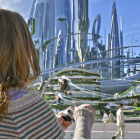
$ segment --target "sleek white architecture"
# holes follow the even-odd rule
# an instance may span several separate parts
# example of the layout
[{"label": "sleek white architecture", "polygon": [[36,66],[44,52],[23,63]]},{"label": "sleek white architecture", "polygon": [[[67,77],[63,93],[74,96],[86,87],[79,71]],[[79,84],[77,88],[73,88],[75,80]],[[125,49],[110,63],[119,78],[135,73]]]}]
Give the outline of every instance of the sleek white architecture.
[{"label": "sleek white architecture", "polygon": [[[114,1],[112,8],[111,24],[111,49],[118,48],[119,46],[119,39],[118,24],[117,15],[116,2]],[[111,79],[121,78],[120,77],[120,68],[112,68],[111,71]],[[116,57],[120,55],[120,50],[113,50],[115,51],[111,51],[111,58],[112,58]],[[120,60],[116,60],[118,61],[113,61],[111,62],[111,66],[118,65],[120,65]]]}]

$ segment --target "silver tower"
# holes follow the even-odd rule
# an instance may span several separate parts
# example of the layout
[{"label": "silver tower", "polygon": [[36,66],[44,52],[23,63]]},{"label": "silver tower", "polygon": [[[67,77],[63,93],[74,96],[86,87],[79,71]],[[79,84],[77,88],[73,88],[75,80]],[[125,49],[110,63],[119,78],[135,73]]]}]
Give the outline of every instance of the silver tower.
[{"label": "silver tower", "polygon": [[[123,47],[123,26],[122,20],[122,16],[121,14],[120,21],[121,26],[120,35],[120,47]],[[121,67],[121,73],[120,71],[121,77],[124,75],[124,67]],[[121,55],[123,58],[123,48],[121,50]],[[123,60],[121,60],[121,66],[123,64]]]},{"label": "silver tower", "polygon": [[86,34],[82,34],[84,33],[88,33],[89,25],[88,10],[89,1],[87,0],[78,0],[78,33],[81,33],[79,34],[78,35],[78,54],[80,61],[81,62],[85,61],[84,59],[85,53],[87,49],[88,45],[88,35]]},{"label": "silver tower", "polygon": [[[118,27],[117,12],[116,6],[116,2],[114,1],[112,8],[111,24],[111,49],[118,48],[119,46],[119,38]],[[120,77],[120,68],[112,68],[111,71],[111,79],[121,78]],[[112,58],[116,57],[120,55],[120,50],[114,50],[112,51],[111,52],[111,58]],[[120,61],[118,59],[117,61],[113,61],[111,62],[111,66],[118,65],[120,65]]]},{"label": "silver tower", "polygon": [[[73,62],[74,62],[74,60],[75,56],[74,58],[75,52],[75,43],[74,36],[71,36],[71,44],[70,57],[70,61]],[[72,12],[71,17],[72,15],[71,22],[71,33],[74,33],[74,28],[75,14],[75,9],[74,0],[72,0]]]},{"label": "silver tower", "polygon": [[[48,44],[46,49],[42,49],[41,45],[45,43],[47,41],[54,38],[58,37],[59,32],[61,29],[64,35],[68,34],[69,31],[70,33],[71,23],[71,0],[34,0],[33,3],[33,5],[31,9],[31,13],[30,17],[34,18],[35,20],[35,33],[33,36],[33,40],[38,40],[39,38],[39,42],[36,46],[37,50],[38,48],[40,52],[40,66],[41,70],[44,70],[52,68],[55,66],[55,57],[57,50],[57,40],[53,41]],[[70,47],[70,41],[71,41],[70,37],[66,38],[68,39],[64,38],[64,43],[62,46],[65,51],[65,54],[63,54],[63,63],[67,63],[69,61]],[[66,17],[66,19],[68,24],[66,24],[66,22],[62,22],[56,18],[59,16],[61,16],[61,15]]]}]

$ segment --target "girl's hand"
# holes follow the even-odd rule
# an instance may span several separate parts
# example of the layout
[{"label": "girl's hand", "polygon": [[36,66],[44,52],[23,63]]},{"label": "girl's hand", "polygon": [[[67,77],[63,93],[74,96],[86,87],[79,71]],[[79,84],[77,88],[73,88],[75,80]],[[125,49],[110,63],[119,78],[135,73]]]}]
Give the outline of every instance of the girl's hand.
[{"label": "girl's hand", "polygon": [[65,112],[63,111],[61,112],[59,112],[56,116],[58,119],[60,124],[63,128],[65,131],[72,123],[72,121],[70,122],[67,121],[60,116]]}]

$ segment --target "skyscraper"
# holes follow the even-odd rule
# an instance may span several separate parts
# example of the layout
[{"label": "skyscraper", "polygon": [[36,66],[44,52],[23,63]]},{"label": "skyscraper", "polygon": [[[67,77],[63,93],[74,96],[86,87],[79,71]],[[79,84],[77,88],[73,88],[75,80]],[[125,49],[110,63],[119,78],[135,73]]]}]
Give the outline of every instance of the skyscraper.
[{"label": "skyscraper", "polygon": [[[123,47],[123,25],[122,20],[122,16],[121,14],[120,21],[121,26],[120,35],[120,47]],[[121,49],[121,55],[123,55],[123,49]]]},{"label": "skyscraper", "polygon": [[[111,56],[111,52],[110,49],[111,51],[110,40],[110,34],[108,34],[107,37],[106,49],[107,51],[106,56],[107,54],[107,58],[108,60]],[[112,71],[111,69],[108,69],[108,79],[112,78],[111,77],[111,75],[110,75]],[[112,63],[110,61],[106,63],[108,64],[108,67],[110,67]]]},{"label": "skyscraper", "polygon": [[[75,52],[75,43],[74,36],[71,36],[71,44],[70,57],[70,61],[73,62],[74,62],[74,60],[75,56],[74,58]],[[72,0],[72,11],[71,9],[72,13],[71,17],[72,15],[71,20],[71,33],[74,33],[74,28],[75,14],[75,9],[74,0]]]},{"label": "skyscraper", "polygon": [[[114,1],[112,8],[111,24],[111,49],[114,49],[119,47],[119,38],[118,27],[117,12],[116,6],[116,2]],[[121,78],[120,77],[120,68],[112,68],[111,72],[112,76],[111,74],[111,79]],[[120,55],[120,50],[118,49],[119,50],[115,49],[117,50],[112,50],[111,53],[111,58],[112,58],[116,57]],[[112,61],[111,64],[111,66],[120,65],[120,60],[115,60],[117,61]]]},{"label": "skyscraper", "polygon": [[88,41],[87,38],[88,40],[88,35],[86,34],[82,34],[84,33],[88,33],[89,25],[88,10],[88,0],[78,0],[78,33],[81,33],[79,34],[78,35],[78,55],[81,62],[83,61],[85,53],[87,49],[88,45]]},{"label": "skyscraper", "polygon": [[109,52],[110,48],[110,34],[107,35],[107,39],[106,50],[109,51],[105,54],[107,54],[107,58],[110,58],[110,50]]},{"label": "skyscraper", "polygon": [[[54,56],[57,51],[57,40],[50,42],[47,46],[47,53],[46,50],[42,50],[42,47],[39,47],[47,41],[54,38],[58,37],[59,32],[61,29],[64,35],[68,34],[69,31],[70,33],[71,23],[71,0],[34,0],[32,5],[30,17],[34,18],[35,20],[35,33],[33,36],[33,40],[38,40],[39,38],[39,43],[35,47],[39,49],[41,58],[40,63],[41,70],[45,70],[47,65],[47,69],[53,68],[55,63],[55,58]],[[66,62],[69,61],[70,57],[70,51],[71,45],[70,47],[71,37],[63,38],[64,44],[62,47],[66,50],[64,54],[62,55],[65,57],[63,57]],[[59,16],[62,15],[66,17],[67,21],[67,24],[66,22],[62,22],[57,19],[58,15]],[[50,59],[47,60],[45,59],[49,57],[48,54],[49,56],[50,54]],[[46,55],[47,55],[47,57],[45,57]],[[47,63],[49,64],[44,64]]]},{"label": "skyscraper", "polygon": [[[120,35],[120,47],[123,47],[123,26],[122,20],[122,16],[121,14],[120,21],[121,26]],[[124,74],[124,67],[121,67],[121,74],[120,72],[121,76],[121,78]],[[121,55],[123,58],[123,48],[121,50]],[[123,64],[123,60],[121,60],[122,65]]]}]

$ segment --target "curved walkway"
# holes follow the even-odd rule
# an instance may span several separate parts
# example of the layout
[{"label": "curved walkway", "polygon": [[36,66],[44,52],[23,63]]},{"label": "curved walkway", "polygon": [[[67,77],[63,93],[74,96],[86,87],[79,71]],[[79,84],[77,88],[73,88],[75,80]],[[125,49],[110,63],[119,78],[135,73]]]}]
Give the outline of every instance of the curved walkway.
[{"label": "curved walkway", "polygon": [[67,69],[63,69],[55,73],[53,73],[55,74],[51,76],[45,84],[42,91],[41,95],[42,97],[46,88],[49,84],[51,80],[59,74],[66,71],[72,71],[73,70],[78,71],[85,72],[93,74],[97,74],[102,75],[100,73],[94,72],[89,70],[77,68],[71,68]]}]

